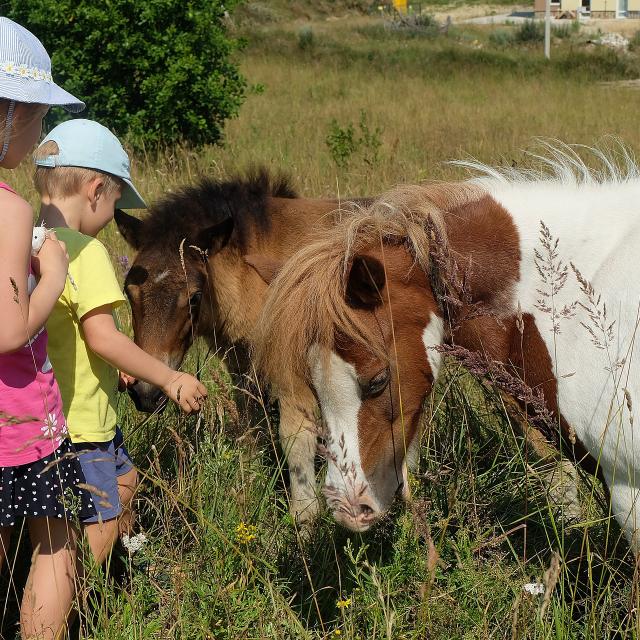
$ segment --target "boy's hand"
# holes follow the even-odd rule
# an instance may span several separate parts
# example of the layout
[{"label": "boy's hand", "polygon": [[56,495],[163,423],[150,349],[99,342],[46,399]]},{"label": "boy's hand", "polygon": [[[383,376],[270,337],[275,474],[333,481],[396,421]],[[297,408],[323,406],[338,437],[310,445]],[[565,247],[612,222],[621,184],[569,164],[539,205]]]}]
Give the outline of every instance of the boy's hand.
[{"label": "boy's hand", "polygon": [[206,389],[199,380],[187,373],[174,372],[170,382],[161,389],[168,397],[179,405],[184,412],[188,414],[201,409],[208,394]]},{"label": "boy's hand", "polygon": [[119,371],[118,391],[123,392],[127,390],[129,386],[133,385],[137,379],[129,375],[122,371]]}]

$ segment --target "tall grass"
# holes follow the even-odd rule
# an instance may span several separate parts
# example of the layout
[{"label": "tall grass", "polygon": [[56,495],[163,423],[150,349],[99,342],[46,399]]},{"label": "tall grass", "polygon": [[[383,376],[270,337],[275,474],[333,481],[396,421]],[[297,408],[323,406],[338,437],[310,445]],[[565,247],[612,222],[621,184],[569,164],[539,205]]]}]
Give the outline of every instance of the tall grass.
[{"label": "tall grass", "polygon": [[[310,540],[299,538],[287,509],[287,473],[276,438],[277,414],[265,403],[261,424],[235,423],[230,406],[232,389],[218,362],[199,344],[184,367],[199,371],[211,391],[211,405],[197,418],[183,419],[172,409],[149,419],[138,414],[122,396],[118,416],[144,481],[137,498],[138,528],[149,542],[133,556],[120,547],[107,571],[93,569],[92,590],[82,605],[79,636],[104,640],[286,638],[412,639],[477,638],[637,638],[637,606],[633,562],[615,524],[607,516],[602,489],[596,482],[584,480],[583,516],[571,520],[549,499],[543,479],[549,463],[535,461],[515,431],[500,396],[451,363],[428,407],[420,463],[412,478],[413,500],[366,535],[346,533],[323,514]],[[488,31],[470,31],[457,39],[413,40],[390,35],[376,41],[377,25],[314,23],[312,46],[299,47],[297,30],[277,26],[253,32],[241,65],[255,88],[237,120],[228,124],[226,146],[196,153],[182,147],[135,158],[133,179],[150,200],[205,173],[219,178],[256,162],[290,172],[302,193],[312,196],[375,194],[399,182],[462,177],[446,160],[473,156],[485,162],[526,163],[522,152],[537,135],[590,145],[612,133],[638,151],[640,93],[593,82],[630,76],[636,60],[572,50],[569,43],[551,68],[535,52],[502,51],[488,44]],[[357,125],[363,112],[382,142],[374,163],[356,154],[343,166],[336,165],[326,142],[332,123]],[[36,204],[27,166],[3,177]],[[112,227],[101,235],[115,259],[129,251]],[[522,589],[527,582],[545,584],[546,596],[535,596]],[[125,312],[120,323],[131,330]],[[4,623],[12,622],[9,606]]]}]

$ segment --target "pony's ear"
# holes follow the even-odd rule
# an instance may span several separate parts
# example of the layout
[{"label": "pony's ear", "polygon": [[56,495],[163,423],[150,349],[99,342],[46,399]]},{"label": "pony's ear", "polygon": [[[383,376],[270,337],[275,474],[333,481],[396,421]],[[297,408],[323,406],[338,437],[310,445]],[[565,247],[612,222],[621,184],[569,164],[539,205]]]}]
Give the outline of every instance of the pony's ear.
[{"label": "pony's ear", "polygon": [[284,263],[270,256],[262,254],[250,254],[244,256],[244,261],[255,270],[265,283],[269,285],[278,274]]},{"label": "pony's ear", "polygon": [[119,209],[116,208],[114,218],[118,228],[125,241],[134,249],[139,249],[141,242],[141,229],[143,224],[141,220],[130,215]]},{"label": "pony's ear", "polygon": [[199,232],[195,241],[193,244],[198,247],[204,252],[207,251],[209,256],[213,256],[225,247],[228,243],[234,228],[234,222],[233,218],[229,217],[223,221],[215,225],[203,229]]},{"label": "pony's ear", "polygon": [[383,303],[382,293],[386,282],[384,266],[378,259],[365,255],[355,255],[348,276],[345,297],[347,304],[353,308],[372,309]]}]

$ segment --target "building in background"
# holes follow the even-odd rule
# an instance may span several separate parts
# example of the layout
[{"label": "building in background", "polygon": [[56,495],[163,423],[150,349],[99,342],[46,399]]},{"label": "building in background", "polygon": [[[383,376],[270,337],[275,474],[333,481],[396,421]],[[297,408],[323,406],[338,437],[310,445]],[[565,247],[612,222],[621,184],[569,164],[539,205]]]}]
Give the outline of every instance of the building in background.
[{"label": "building in background", "polygon": [[[571,15],[580,13],[595,18],[640,18],[640,0],[559,0],[555,2],[551,1],[551,12],[553,16]],[[537,17],[543,17],[545,13],[545,0],[534,0],[534,10]]]}]

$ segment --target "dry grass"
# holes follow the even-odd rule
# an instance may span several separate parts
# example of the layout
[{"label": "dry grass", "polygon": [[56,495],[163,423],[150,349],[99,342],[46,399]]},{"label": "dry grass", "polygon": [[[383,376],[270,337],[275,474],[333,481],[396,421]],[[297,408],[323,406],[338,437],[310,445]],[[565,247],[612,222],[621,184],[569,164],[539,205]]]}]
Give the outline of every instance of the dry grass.
[{"label": "dry grass", "polygon": [[[548,501],[539,474],[544,470],[530,461],[523,443],[514,436],[500,398],[473,383],[457,368],[450,369],[431,405],[419,472],[412,480],[415,503],[366,536],[348,535],[325,517],[307,545],[297,539],[287,513],[284,472],[271,423],[265,441],[248,447],[223,433],[229,387],[212,360],[202,370],[215,402],[199,419],[183,420],[171,412],[145,421],[123,397],[119,413],[132,453],[146,480],[138,501],[139,523],[150,541],[135,557],[124,556],[124,571],[98,575],[81,636],[107,640],[144,639],[336,638],[336,629],[345,638],[592,638],[635,637],[637,595],[633,587],[633,571],[622,547],[616,550],[597,503],[585,507],[591,521],[568,525]],[[595,82],[626,78],[636,59],[607,58],[571,65],[572,49],[585,56],[578,42],[560,44],[559,63],[547,68],[536,50],[496,51],[487,45],[488,30],[475,28],[433,40],[389,34],[368,19],[313,22],[314,42],[308,50],[298,47],[298,25],[251,25],[251,44],[240,61],[253,89],[237,120],[228,124],[226,147],[193,152],[180,147],[153,157],[136,157],[133,177],[149,200],[204,173],[219,177],[257,162],[290,172],[306,196],[377,194],[400,182],[461,177],[460,169],[444,164],[447,160],[472,156],[489,163],[526,163],[523,152],[537,135],[590,145],[612,134],[640,152],[640,92]],[[325,143],[333,118],[342,128],[358,122],[363,109],[372,127],[382,127],[379,161],[369,164],[356,152],[345,170],[336,166]],[[523,593],[522,584],[541,580],[551,565],[557,584],[544,602]],[[36,204],[28,163],[16,172],[0,175]],[[102,235],[114,258],[127,251],[122,240],[112,227]],[[201,369],[203,352],[195,350],[186,368]],[[238,531],[250,531],[257,537],[244,541]],[[351,598],[350,606],[339,609],[335,603]]]}]

